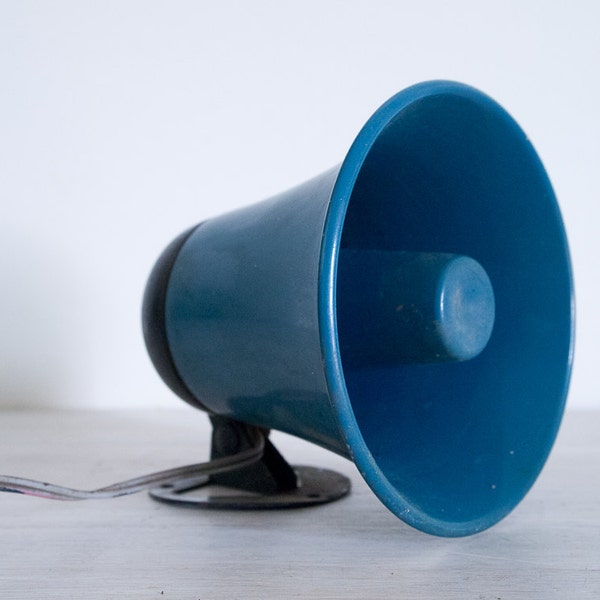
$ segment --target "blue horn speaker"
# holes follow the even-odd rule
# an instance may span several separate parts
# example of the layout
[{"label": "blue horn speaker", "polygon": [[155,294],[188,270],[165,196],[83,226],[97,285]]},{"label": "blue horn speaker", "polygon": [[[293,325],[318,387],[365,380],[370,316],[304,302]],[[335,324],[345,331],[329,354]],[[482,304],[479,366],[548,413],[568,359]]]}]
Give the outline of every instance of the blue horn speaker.
[{"label": "blue horn speaker", "polygon": [[[553,445],[564,408],[572,362],[574,300],[568,245],[555,195],[540,160],[523,131],[497,103],[474,88],[438,80],[409,87],[389,100],[366,122],[340,166],[271,199],[203,222],[180,235],[161,255],[149,279],[144,299],[143,321],[146,344],[157,371],[172,390],[187,402],[209,413],[214,425],[212,456],[218,458],[252,445],[252,432],[277,429],[303,438],[350,459],[385,506],[407,523],[432,535],[459,536],[476,533],[499,521],[517,505],[535,481]],[[290,467],[267,440],[261,462],[217,478],[217,483],[260,493],[248,507],[300,505],[330,500],[348,492],[346,479],[318,469]]]}]

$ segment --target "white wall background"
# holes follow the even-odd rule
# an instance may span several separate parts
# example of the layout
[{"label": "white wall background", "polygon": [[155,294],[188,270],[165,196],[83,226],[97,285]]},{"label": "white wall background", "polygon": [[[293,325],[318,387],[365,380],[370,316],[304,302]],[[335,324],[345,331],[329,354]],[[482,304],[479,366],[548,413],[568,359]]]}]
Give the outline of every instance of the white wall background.
[{"label": "white wall background", "polygon": [[361,125],[386,98],[412,83],[433,78],[455,79],[479,87],[504,105],[529,133],[554,182],[570,237],[578,301],[578,340],[570,406],[600,407],[598,277],[600,194],[600,4],[594,0],[414,1],[189,1],[37,2],[0,0],[0,406],[158,407],[182,405],[159,380],[146,356],[140,329],[140,304],[146,277],[161,249],[181,230],[208,217],[280,192],[340,162]]}]

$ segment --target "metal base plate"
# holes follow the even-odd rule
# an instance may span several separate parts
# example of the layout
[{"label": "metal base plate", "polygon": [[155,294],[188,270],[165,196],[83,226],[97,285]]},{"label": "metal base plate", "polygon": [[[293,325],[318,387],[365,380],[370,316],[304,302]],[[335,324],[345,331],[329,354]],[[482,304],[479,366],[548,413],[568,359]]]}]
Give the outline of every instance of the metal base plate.
[{"label": "metal base plate", "polygon": [[268,494],[247,493],[215,494],[193,495],[194,491],[212,484],[208,476],[202,479],[184,480],[175,483],[154,488],[149,491],[150,496],[156,500],[168,503],[199,508],[216,509],[258,510],[265,509],[283,509],[316,505],[333,501],[343,497],[349,493],[351,485],[348,478],[334,471],[306,466],[293,466],[298,480],[298,486],[291,491]]}]

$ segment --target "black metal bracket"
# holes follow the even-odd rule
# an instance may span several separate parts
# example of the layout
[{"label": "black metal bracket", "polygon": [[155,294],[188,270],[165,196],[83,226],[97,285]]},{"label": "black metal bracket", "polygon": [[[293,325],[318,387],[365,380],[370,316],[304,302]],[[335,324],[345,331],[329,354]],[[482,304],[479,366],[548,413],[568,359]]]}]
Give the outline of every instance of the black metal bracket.
[{"label": "black metal bracket", "polygon": [[[260,429],[260,434],[265,437],[262,457],[253,463],[228,472],[208,475],[201,479],[183,480],[151,489],[149,493],[156,500],[174,504],[205,508],[250,509],[286,508],[315,505],[333,501],[348,494],[351,486],[348,478],[333,471],[304,466],[290,466],[268,438],[268,430]],[[210,416],[213,427],[211,454],[212,461],[234,455],[249,449],[256,438],[256,427],[225,417]],[[218,487],[221,492],[211,493],[210,488],[200,496],[193,492],[208,486]]]}]

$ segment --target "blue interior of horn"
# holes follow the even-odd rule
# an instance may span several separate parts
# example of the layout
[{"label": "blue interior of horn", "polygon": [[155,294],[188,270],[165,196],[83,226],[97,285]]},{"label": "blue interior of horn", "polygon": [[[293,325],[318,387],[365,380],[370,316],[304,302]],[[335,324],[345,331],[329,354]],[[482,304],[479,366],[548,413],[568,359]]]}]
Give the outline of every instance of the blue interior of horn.
[{"label": "blue interior of horn", "polygon": [[[448,82],[432,82],[406,89],[383,106],[362,129],[344,162],[333,193],[326,226],[323,256],[330,252],[343,261],[342,248],[454,253],[472,257],[484,267],[493,285],[496,307],[495,327],[485,350],[473,360],[457,363],[384,366],[346,364],[339,343],[352,323],[346,317],[346,299],[335,291],[344,282],[336,282],[337,264],[324,260],[321,275],[321,324],[329,331],[323,344],[328,380],[342,430],[358,468],[377,495],[396,514],[418,528],[440,535],[459,536],[482,530],[504,517],[525,495],[542,468],[557,433],[566,397],[572,357],[572,279],[565,233],[552,187],[537,155],[524,133],[498,104],[474,89]],[[362,272],[342,269],[345,276],[361,281]]]}]

